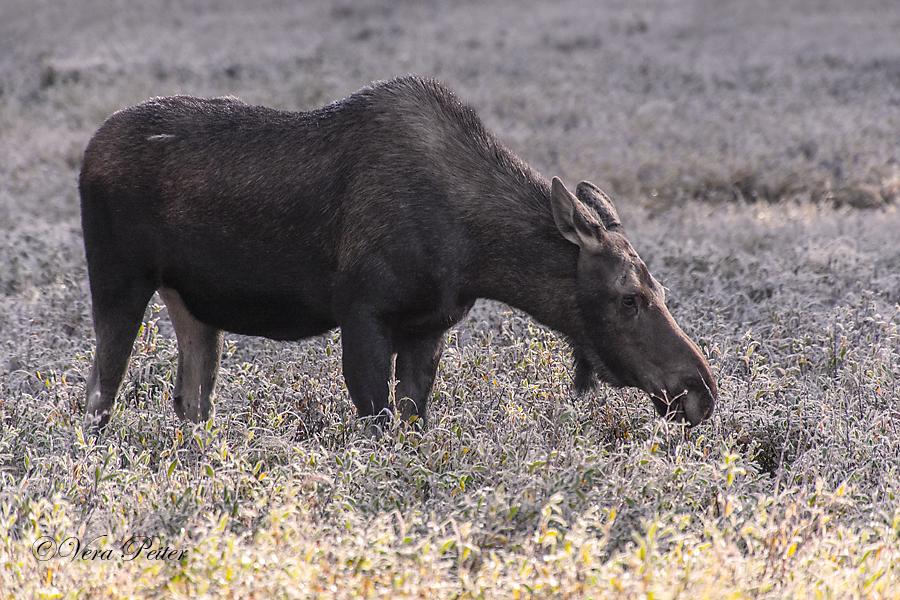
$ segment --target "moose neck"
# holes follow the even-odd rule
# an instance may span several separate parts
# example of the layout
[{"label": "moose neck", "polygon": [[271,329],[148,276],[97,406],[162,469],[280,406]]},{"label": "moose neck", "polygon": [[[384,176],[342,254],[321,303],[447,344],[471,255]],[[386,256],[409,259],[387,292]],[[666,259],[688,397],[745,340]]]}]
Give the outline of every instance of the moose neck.
[{"label": "moose neck", "polygon": [[556,228],[550,206],[550,185],[539,175],[529,169],[504,178],[503,182],[495,181],[481,190],[483,200],[490,203],[489,219],[483,219],[472,228],[476,232],[478,252],[473,257],[474,295],[501,301],[525,312],[544,325],[569,336],[577,336],[582,329],[576,303],[576,280],[578,248],[563,238]]}]

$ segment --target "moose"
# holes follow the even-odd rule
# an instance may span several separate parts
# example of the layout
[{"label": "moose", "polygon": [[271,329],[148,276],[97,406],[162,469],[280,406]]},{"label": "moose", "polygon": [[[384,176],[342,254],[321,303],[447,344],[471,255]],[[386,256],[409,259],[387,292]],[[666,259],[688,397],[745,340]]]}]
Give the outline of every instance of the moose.
[{"label": "moose", "polygon": [[247,104],[235,98],[200,99],[186,96],[156,98],[111,115],[93,136],[85,152],[78,186],[97,346],[86,386],[85,422],[99,433],[109,420],[148,303],[157,290],[167,308],[179,344],[173,403],[178,417],[196,422],[211,418],[225,331],[280,340],[299,340],[341,327],[344,382],[360,417],[372,417],[380,428],[398,413],[403,420],[424,420],[447,330],[463,318],[477,298],[495,299],[517,308],[566,337],[572,346],[575,391],[582,393],[602,382],[646,391],[660,416],[694,425],[711,416],[717,396],[716,382],[699,347],[683,333],[665,306],[665,292],[630,245],[611,199],[593,184],[581,181],[573,195],[557,177],[548,181],[501,144],[468,105],[435,80],[409,76],[370,85],[342,100],[309,112],[287,112]]}]

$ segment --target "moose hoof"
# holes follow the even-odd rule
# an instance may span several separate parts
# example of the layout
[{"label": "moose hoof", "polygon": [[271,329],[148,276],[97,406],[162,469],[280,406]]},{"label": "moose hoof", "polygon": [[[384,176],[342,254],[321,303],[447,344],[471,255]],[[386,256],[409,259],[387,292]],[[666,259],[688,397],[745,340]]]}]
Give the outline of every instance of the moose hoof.
[{"label": "moose hoof", "polygon": [[90,437],[95,438],[99,437],[103,432],[110,419],[110,414],[108,411],[99,414],[95,413],[86,413],[84,419],[83,429]]},{"label": "moose hoof", "polygon": [[394,414],[389,408],[384,408],[376,415],[367,417],[364,420],[366,424],[364,430],[366,436],[374,440],[380,440],[390,429]]},{"label": "moose hoof", "polygon": [[198,423],[211,419],[214,414],[213,406],[211,401],[207,401],[202,403],[198,410],[196,403],[192,403],[182,396],[175,396],[173,399],[173,407],[180,420]]},{"label": "moose hoof", "polygon": [[180,396],[175,396],[173,399],[173,407],[177,415],[180,420],[187,420],[187,417],[184,404],[184,399]]},{"label": "moose hoof", "polygon": [[426,425],[426,420],[425,416],[414,401],[409,398],[403,398],[398,403],[398,412],[402,423],[407,423],[416,428],[421,429]]}]

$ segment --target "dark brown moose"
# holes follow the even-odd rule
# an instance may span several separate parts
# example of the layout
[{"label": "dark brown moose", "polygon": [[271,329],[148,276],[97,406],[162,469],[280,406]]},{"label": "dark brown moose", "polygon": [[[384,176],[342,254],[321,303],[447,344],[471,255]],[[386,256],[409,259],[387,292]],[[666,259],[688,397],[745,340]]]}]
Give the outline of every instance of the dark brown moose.
[{"label": "dark brown moose", "polygon": [[389,382],[395,375],[397,408],[403,419],[424,418],[446,331],[466,315],[476,298],[496,299],[517,307],[568,338],[574,351],[576,390],[586,391],[601,381],[645,390],[661,415],[695,425],[711,415],[717,395],[715,380],[700,350],[677,326],[664,303],[664,293],[628,241],[611,200],[590,182],[579,183],[573,196],[556,177],[550,183],[500,144],[468,106],[434,80],[406,77],[369,86],[341,101],[311,112],[282,112],[233,99],[157,98],[112,115],[96,133],[85,152],[79,187],[97,347],[86,389],[86,422],[99,432],[108,422],[148,301],[159,290],[175,328],[179,351],[173,404],[179,417],[197,421],[210,418],[225,331],[293,341],[341,327],[345,383],[360,416],[374,416],[380,426],[391,418]]}]

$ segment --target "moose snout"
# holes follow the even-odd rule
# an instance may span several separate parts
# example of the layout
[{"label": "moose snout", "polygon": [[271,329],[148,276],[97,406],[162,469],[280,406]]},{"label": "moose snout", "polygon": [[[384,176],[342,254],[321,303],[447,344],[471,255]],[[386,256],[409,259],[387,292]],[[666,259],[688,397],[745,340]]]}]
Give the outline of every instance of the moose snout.
[{"label": "moose snout", "polygon": [[675,418],[681,421],[686,421],[692,426],[697,425],[711,416],[714,410],[715,399],[712,395],[705,393],[689,392],[680,399],[676,409]]},{"label": "moose snout", "polygon": [[714,410],[717,397],[717,393],[714,379],[710,379],[711,387],[704,386],[703,390],[691,392],[683,399],[682,408],[686,418],[692,426],[696,425],[712,416]]},{"label": "moose snout", "polygon": [[697,374],[682,386],[675,386],[671,389],[661,391],[650,395],[657,412],[662,416],[673,422],[687,422],[690,426],[694,426],[709,418],[714,411],[717,393],[715,380],[707,366],[705,373],[699,369]]}]

